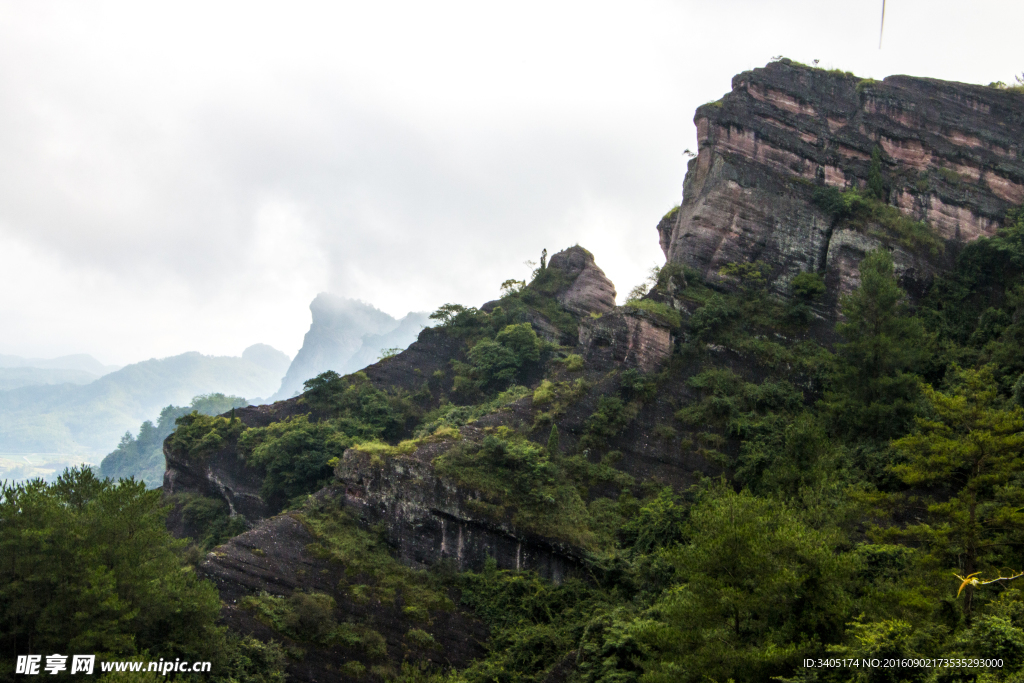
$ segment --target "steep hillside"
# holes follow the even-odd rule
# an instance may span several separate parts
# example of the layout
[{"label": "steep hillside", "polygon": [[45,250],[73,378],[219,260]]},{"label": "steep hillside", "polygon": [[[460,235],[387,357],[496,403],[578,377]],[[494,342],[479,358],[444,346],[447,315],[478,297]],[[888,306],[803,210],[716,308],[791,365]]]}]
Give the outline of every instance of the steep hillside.
[{"label": "steep hillside", "polygon": [[[876,83],[782,61],[736,77],[732,94],[697,111],[700,151],[689,167],[681,205],[657,226],[667,260],[643,292],[615,308],[613,287],[589,253],[579,245],[555,254],[526,285],[476,309],[448,303],[406,351],[347,376],[329,371],[307,381],[302,396],[217,417],[188,417],[164,443],[170,529],[208,552],[198,567],[222,592],[224,622],[264,641],[279,639],[306,653],[288,668],[296,680],[659,681],[875,680],[868,670],[833,669],[817,677],[806,660],[897,658],[891,680],[1016,680],[1024,671],[1024,594],[1013,588],[1024,554],[1024,210],[1020,205],[1024,94],[903,76]],[[291,626],[311,599],[335,632],[305,635]],[[450,629],[472,633],[474,650],[458,650]],[[914,660],[953,657],[920,667]]]}]

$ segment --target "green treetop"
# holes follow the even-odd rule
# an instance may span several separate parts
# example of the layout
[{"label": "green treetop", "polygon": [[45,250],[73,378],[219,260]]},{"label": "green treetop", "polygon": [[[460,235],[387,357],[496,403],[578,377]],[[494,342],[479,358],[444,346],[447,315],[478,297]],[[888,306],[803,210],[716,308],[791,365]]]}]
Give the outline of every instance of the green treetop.
[{"label": "green treetop", "polygon": [[651,612],[659,619],[639,626],[642,639],[656,656],[645,663],[645,681],[766,681],[793,669],[802,657],[812,656],[823,643],[837,639],[850,608],[849,583],[855,568],[849,555],[841,552],[842,536],[834,530],[819,530],[808,526],[794,509],[781,502],[736,492],[724,485],[705,491],[691,511],[683,532],[690,540],[665,553],[675,568],[680,584],[665,593]]},{"label": "green treetop", "polygon": [[887,251],[877,250],[868,254],[860,264],[861,285],[858,289],[841,300],[842,313],[847,320],[836,327],[846,341],[838,347],[840,357],[832,389],[827,396],[839,431],[849,435],[886,440],[906,432],[915,413],[918,396],[918,378],[913,374],[927,355],[927,335],[919,319],[911,317],[904,302],[906,295],[896,282],[892,258]]},{"label": "green treetop", "polygon": [[[990,367],[979,371],[967,369],[955,371],[955,386],[947,394],[925,385],[922,392],[932,416],[927,419],[918,419],[916,432],[893,443],[894,448],[907,458],[907,462],[893,467],[894,472],[907,484],[922,489],[932,523],[922,523],[909,528],[928,540],[931,546],[959,564],[963,577],[987,569],[1000,569],[1008,558],[1007,550],[1021,545],[1020,530],[1024,524],[1024,490],[1006,485],[1019,476],[1024,463],[1024,409],[1018,406],[1008,407],[1000,400]],[[973,587],[966,585],[966,611],[970,615]]]}]

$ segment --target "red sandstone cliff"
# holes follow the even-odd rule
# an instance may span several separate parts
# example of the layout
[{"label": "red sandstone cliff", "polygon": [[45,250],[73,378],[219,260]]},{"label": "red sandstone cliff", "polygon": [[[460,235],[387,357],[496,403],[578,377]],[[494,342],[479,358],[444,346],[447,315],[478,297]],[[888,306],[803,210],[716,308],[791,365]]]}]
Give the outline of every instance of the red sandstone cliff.
[{"label": "red sandstone cliff", "polygon": [[880,149],[888,202],[908,216],[923,221],[948,244],[943,258],[890,244],[898,270],[911,291],[922,289],[960,243],[996,232],[1007,209],[1024,201],[1024,95],[995,88],[896,75],[879,82],[859,79],[851,74],[815,69],[784,60],[733,77],[731,92],[696,111],[699,154],[689,164],[680,211],[659,226],[661,245],[668,260],[689,265],[713,280],[725,263],[761,261],[771,267],[772,287],[781,291],[792,276],[808,269],[824,274],[833,293],[850,290],[856,277],[856,266],[865,251],[884,245],[881,239],[837,222],[811,201],[815,187],[865,188],[874,148]]}]

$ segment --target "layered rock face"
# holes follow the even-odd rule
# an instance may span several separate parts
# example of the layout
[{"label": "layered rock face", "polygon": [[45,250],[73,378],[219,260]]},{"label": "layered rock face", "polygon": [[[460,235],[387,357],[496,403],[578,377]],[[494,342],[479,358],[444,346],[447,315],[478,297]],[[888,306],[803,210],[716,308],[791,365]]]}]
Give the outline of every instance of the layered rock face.
[{"label": "layered rock face", "polygon": [[[436,609],[429,614],[429,625],[413,621],[403,612],[402,605],[376,599],[353,600],[344,588],[347,583],[347,567],[318,552],[318,540],[303,523],[301,511],[270,518],[255,528],[234,538],[206,556],[198,568],[200,575],[215,582],[222,600],[221,620],[235,632],[252,635],[262,640],[279,642],[296,655],[289,660],[289,681],[309,682],[366,680],[366,677],[344,672],[345,662],[362,660],[371,666],[381,661],[368,660],[364,649],[350,642],[327,647],[293,640],[272,629],[251,611],[242,607],[245,598],[263,595],[291,595],[297,592],[330,595],[335,601],[330,616],[340,623],[371,624],[380,635],[390,660],[398,663],[404,658],[463,667],[482,654],[487,634],[485,626],[461,609]],[[406,635],[411,625],[429,629],[436,641],[419,651]],[[336,492],[328,487],[318,493],[314,504],[330,505]]]},{"label": "layered rock face", "polygon": [[645,372],[655,371],[671,354],[672,342],[670,329],[637,313],[632,313],[624,310],[598,319],[584,321],[580,328],[580,346],[584,356],[589,361],[605,364],[620,363],[628,367],[635,367]]},{"label": "layered rock face", "polygon": [[[344,487],[346,504],[356,510],[370,524],[384,523],[384,533],[400,560],[412,566],[430,566],[443,559],[451,560],[459,570],[480,570],[488,557],[493,557],[500,568],[536,571],[539,575],[557,582],[577,572],[583,552],[578,549],[516,528],[508,523],[488,518],[472,508],[483,498],[480,492],[461,487],[437,475],[432,461],[455,444],[449,441],[422,445],[412,454],[394,457],[375,463],[370,455],[354,449],[348,450],[335,470],[335,475]],[[463,426],[461,439],[480,441],[483,437],[482,430]]]},{"label": "layered rock face", "polygon": [[[731,93],[695,112],[699,153],[689,164],[680,211],[659,226],[661,246],[668,260],[693,267],[713,281],[724,264],[760,261],[770,266],[772,286],[780,292],[792,276],[804,270],[824,274],[833,292],[847,291],[855,285],[856,265],[866,251],[883,245],[878,239],[835,227],[831,217],[811,202],[815,187],[865,188],[873,150],[879,149],[889,202],[910,218],[925,221],[937,235],[953,245],[996,232],[1007,209],[1024,201],[1024,95],[987,87],[896,75],[879,82],[859,79],[851,74],[814,69],[783,60],[733,77]],[[899,274],[913,291],[922,289],[940,264],[934,257],[889,244]]]},{"label": "layered rock face", "polygon": [[[195,460],[170,448],[165,440],[164,451],[166,466],[162,489],[165,495],[189,493],[222,500],[227,503],[231,517],[239,515],[250,523],[266,518],[270,513],[270,508],[260,495],[262,476],[255,469],[246,466],[233,447],[222,449],[205,459]],[[197,537],[201,535],[187,525],[179,509],[174,509],[168,519],[168,528],[178,537]]]}]

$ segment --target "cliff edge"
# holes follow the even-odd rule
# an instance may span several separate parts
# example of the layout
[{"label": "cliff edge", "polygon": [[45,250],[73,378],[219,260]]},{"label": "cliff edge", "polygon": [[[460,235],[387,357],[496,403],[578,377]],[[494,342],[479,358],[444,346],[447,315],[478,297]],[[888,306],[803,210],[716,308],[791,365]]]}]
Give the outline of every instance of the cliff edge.
[{"label": "cliff edge", "polygon": [[[1024,95],[989,87],[906,76],[891,76],[879,82],[845,73],[812,68],[784,59],[733,77],[732,90],[718,101],[701,106],[695,114],[699,153],[689,162],[681,207],[659,225],[660,243],[668,261],[692,267],[713,282],[726,264],[760,262],[768,269],[770,286],[781,293],[795,274],[809,270],[824,275],[833,293],[843,293],[855,287],[856,265],[866,251],[886,245],[893,253],[898,273],[911,293],[922,291],[960,244],[997,232],[1008,209],[1024,200]],[[879,199],[913,220],[922,221],[946,246],[940,256],[882,236],[886,232],[846,226],[814,199],[820,187],[867,192],[874,153],[882,181]]]}]

